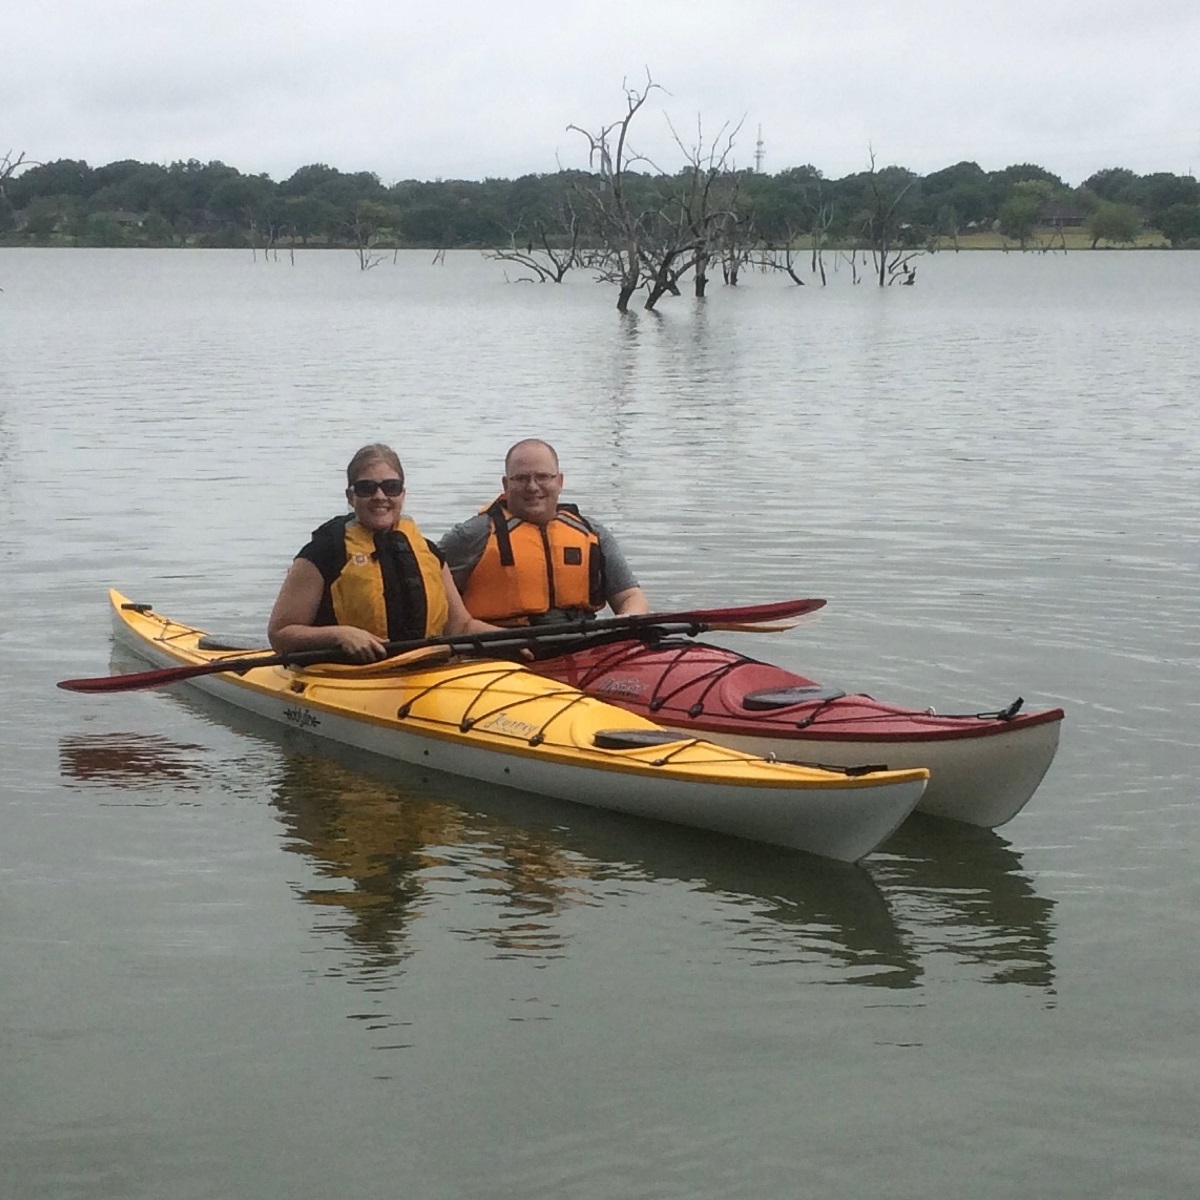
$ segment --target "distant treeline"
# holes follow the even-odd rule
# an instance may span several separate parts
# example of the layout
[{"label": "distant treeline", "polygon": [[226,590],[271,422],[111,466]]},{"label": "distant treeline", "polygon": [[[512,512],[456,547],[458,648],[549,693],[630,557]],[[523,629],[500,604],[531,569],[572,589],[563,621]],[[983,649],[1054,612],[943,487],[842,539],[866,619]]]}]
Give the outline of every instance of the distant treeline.
[{"label": "distant treeline", "polygon": [[[597,177],[579,170],[525,176],[514,179],[403,181],[385,185],[374,172],[345,172],[321,163],[304,166],[280,183],[263,174],[247,175],[221,162],[178,161],[167,166],[128,160],[98,166],[66,159],[0,173],[0,245],[251,247],[271,245],[453,247],[487,248],[547,244],[588,235],[581,195],[598,187]],[[1194,177],[1163,173],[1140,175],[1120,167],[1101,170],[1074,188],[1040,165],[1020,164],[988,173],[973,162],[961,162],[923,177],[896,165],[828,180],[811,164],[764,175],[748,171],[722,172],[719,182],[727,208],[762,247],[814,242],[833,246],[859,238],[884,188],[895,200],[889,213],[905,245],[916,247],[987,230],[1025,244],[1035,228],[1083,227],[1096,241],[1133,242],[1145,229],[1157,230],[1173,246],[1200,247],[1200,185]],[[629,173],[624,181],[637,206],[654,213],[671,204],[681,177]]]}]

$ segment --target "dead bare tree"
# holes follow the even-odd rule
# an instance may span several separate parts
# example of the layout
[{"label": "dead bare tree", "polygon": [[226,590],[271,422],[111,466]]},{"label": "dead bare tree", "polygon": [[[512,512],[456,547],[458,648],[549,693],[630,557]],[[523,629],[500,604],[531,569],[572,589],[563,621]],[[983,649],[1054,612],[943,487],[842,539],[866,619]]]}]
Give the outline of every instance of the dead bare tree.
[{"label": "dead bare tree", "polygon": [[17,153],[15,158],[11,149],[0,156],[0,196],[6,195],[5,186],[9,180],[22,168],[37,165],[41,165],[27,158],[24,151]]},{"label": "dead bare tree", "polygon": [[742,268],[754,264],[754,250],[758,242],[758,236],[752,219],[730,214],[720,229],[718,242],[723,280],[729,286],[737,286]]},{"label": "dead bare tree", "polygon": [[15,157],[11,149],[0,156],[0,198],[7,202],[6,184],[21,169],[41,164],[27,158],[24,151],[17,153]]},{"label": "dead bare tree", "polygon": [[589,143],[589,162],[595,176],[595,185],[580,190],[590,229],[599,239],[601,252],[595,262],[602,278],[610,278],[618,283],[617,311],[627,311],[631,298],[643,281],[643,262],[639,215],[628,185],[631,164],[643,161],[628,145],[629,126],[653,90],[661,90],[648,73],[645,85],[637,88],[624,83],[626,110],[625,116],[593,133],[571,123],[566,130],[580,133]]},{"label": "dead bare tree", "polygon": [[[682,254],[691,258],[670,276],[677,285],[679,277],[689,269],[693,270],[695,296],[704,297],[707,285],[709,263],[714,259],[720,261],[725,282],[735,285],[743,257],[744,245],[738,229],[746,230],[746,223],[739,220],[736,204],[740,179],[731,168],[732,152],[744,119],[731,128],[728,123],[721,127],[715,139],[706,147],[702,124],[698,116],[695,143],[687,147],[667,119],[674,141],[687,160],[687,166],[674,177],[674,194],[668,196],[656,215],[662,228],[662,252],[671,254],[671,270]],[[652,308],[658,297],[653,285],[645,307]],[[657,246],[651,249],[651,256],[656,257]]]},{"label": "dead bare tree", "polygon": [[915,280],[915,268],[911,267],[912,260],[922,255],[925,251],[905,244],[903,238],[904,227],[900,219],[904,197],[919,179],[908,171],[901,187],[891,180],[884,180],[875,168],[875,154],[871,149],[867,176],[866,207],[863,216],[863,236],[872,255],[873,273],[880,287],[899,282],[911,285]]},{"label": "dead bare tree", "polygon": [[790,219],[784,222],[781,243],[778,247],[769,243],[762,252],[757,264],[764,270],[783,271],[798,286],[805,286],[808,281],[802,278],[798,264],[806,253],[809,257],[809,273],[819,279],[821,286],[827,286],[828,280],[824,253],[829,246],[829,230],[833,226],[835,214],[834,204],[824,198],[819,173],[814,171],[804,187],[803,208],[809,218],[801,223]]},{"label": "dead bare tree", "polygon": [[505,247],[494,247],[483,256],[491,260],[511,262],[533,272],[533,276],[518,277],[518,281],[529,281],[561,283],[567,272],[580,263],[581,218],[567,202],[557,215],[563,234],[556,233],[552,236],[540,220],[534,222],[532,232],[526,232],[522,224],[509,232],[509,245]]},{"label": "dead bare tree", "polygon": [[[737,226],[737,216],[722,189],[729,174],[727,166],[739,124],[731,130],[727,124],[709,145],[698,122],[696,144],[687,148],[671,126],[672,135],[688,164],[674,175],[666,172],[630,148],[629,133],[632,121],[654,90],[661,90],[648,74],[642,87],[625,86],[626,111],[623,117],[594,133],[572,124],[567,127],[588,139],[592,181],[577,186],[588,234],[595,244],[580,259],[595,270],[598,278],[618,284],[617,310],[626,312],[636,290],[647,288],[646,309],[652,310],[664,295],[679,295],[681,280],[692,270],[696,295],[704,295],[710,262],[732,246],[729,231]],[[631,169],[640,163],[652,168],[653,182]],[[732,248],[725,264],[728,276],[737,277]]]},{"label": "dead bare tree", "polygon": [[400,212],[393,206],[371,201],[360,201],[351,212],[346,228],[350,243],[358,259],[360,271],[372,270],[384,257],[376,248],[382,238],[389,234],[395,236],[400,224]]}]

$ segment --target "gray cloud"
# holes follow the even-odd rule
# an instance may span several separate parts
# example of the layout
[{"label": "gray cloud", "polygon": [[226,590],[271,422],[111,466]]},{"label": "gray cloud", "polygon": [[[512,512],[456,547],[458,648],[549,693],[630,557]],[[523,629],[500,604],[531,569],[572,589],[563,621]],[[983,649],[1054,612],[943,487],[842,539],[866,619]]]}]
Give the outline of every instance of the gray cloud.
[{"label": "gray cloud", "polygon": [[622,79],[641,83],[648,65],[662,87],[637,119],[635,143],[663,166],[679,162],[664,114],[689,141],[700,114],[706,135],[745,118],[735,156],[749,166],[761,125],[768,171],[810,162],[833,177],[864,168],[872,148],[880,165],[897,162],[924,173],[969,157],[988,169],[1032,160],[1076,183],[1103,166],[1184,172],[1200,164],[1200,77],[1191,60],[1200,37],[1200,12],[1173,0],[1090,5],[1015,0],[997,10],[924,0],[898,5],[850,0],[841,4],[748,0],[737,6],[706,0],[585,0],[567,5],[533,0],[398,5],[382,0],[174,3],[138,1],[54,0],[10,14],[0,48],[1,145],[37,159],[83,158],[95,165],[123,157],[163,162],[195,156],[283,178],[303,164],[322,160],[347,170],[374,169],[385,179],[516,175],[585,164],[586,144],[567,124],[596,129],[623,114]]}]

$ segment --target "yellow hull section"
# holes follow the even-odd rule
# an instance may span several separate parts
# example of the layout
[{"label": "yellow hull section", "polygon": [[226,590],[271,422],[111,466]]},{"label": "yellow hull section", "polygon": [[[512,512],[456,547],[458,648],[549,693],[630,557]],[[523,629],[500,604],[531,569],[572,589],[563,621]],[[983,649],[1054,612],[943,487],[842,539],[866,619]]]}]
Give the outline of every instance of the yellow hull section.
[{"label": "yellow hull section", "polygon": [[[197,687],[297,729],[402,760],[572,800],[787,845],[851,861],[870,851],[909,814],[924,788],[929,773],[922,769],[850,775],[770,761],[678,733],[665,733],[652,722],[508,662],[473,659],[446,662],[443,652],[433,648],[369,667],[323,665],[297,669],[275,665],[234,673],[209,674],[191,681]],[[247,653],[202,649],[203,631],[170,619],[111,591],[116,637],[159,666],[195,665],[232,657],[244,662]]]}]

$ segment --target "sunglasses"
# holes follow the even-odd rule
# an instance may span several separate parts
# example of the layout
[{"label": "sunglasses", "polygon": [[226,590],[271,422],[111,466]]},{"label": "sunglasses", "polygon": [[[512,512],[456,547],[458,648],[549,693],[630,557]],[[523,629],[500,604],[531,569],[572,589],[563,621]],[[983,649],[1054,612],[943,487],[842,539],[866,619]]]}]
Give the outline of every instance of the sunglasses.
[{"label": "sunglasses", "polygon": [[404,481],[399,478],[388,478],[381,480],[357,480],[350,485],[350,489],[357,498],[371,498],[378,489],[387,497],[396,497],[402,494],[404,490]]}]

